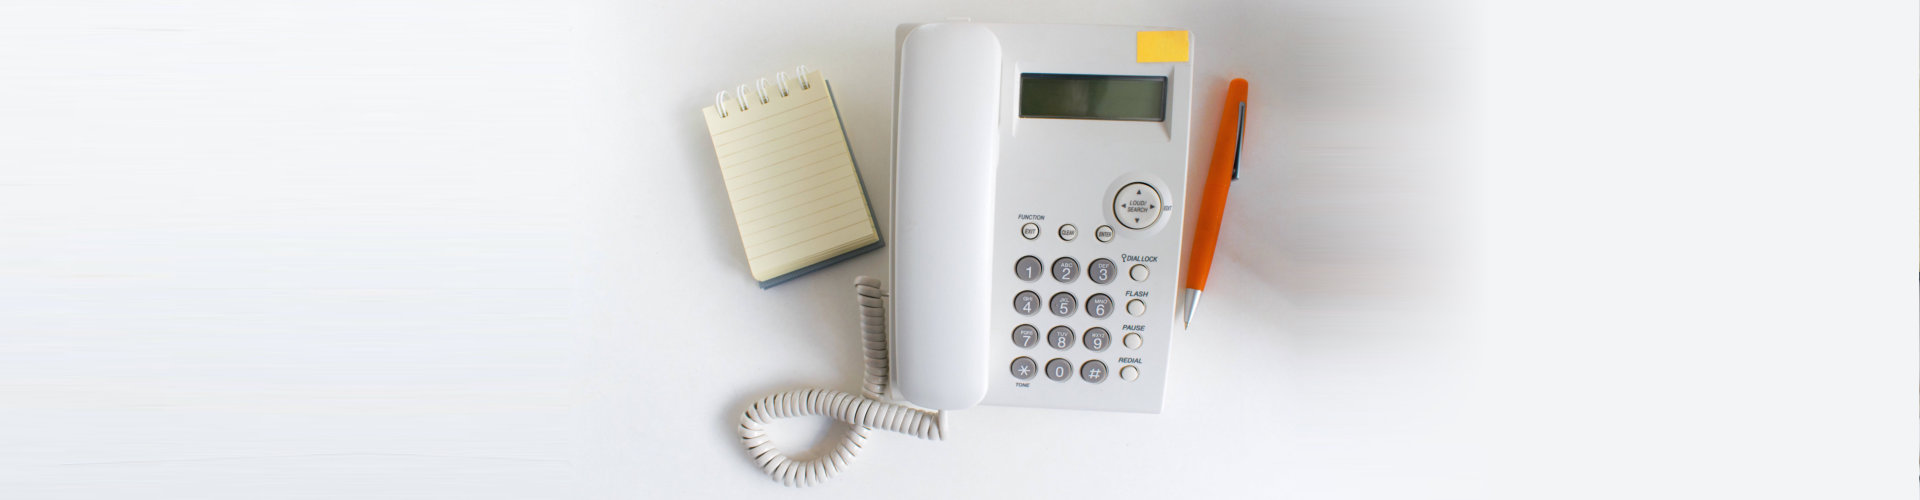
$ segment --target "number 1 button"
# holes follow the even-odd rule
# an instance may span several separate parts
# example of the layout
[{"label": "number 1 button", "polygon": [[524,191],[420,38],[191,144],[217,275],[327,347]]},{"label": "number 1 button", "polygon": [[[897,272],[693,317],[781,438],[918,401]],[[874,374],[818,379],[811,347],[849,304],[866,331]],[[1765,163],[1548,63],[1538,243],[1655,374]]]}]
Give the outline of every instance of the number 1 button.
[{"label": "number 1 button", "polygon": [[1037,257],[1031,256],[1026,256],[1019,259],[1016,263],[1016,277],[1024,281],[1032,282],[1038,280],[1040,271],[1042,273],[1042,262]]}]

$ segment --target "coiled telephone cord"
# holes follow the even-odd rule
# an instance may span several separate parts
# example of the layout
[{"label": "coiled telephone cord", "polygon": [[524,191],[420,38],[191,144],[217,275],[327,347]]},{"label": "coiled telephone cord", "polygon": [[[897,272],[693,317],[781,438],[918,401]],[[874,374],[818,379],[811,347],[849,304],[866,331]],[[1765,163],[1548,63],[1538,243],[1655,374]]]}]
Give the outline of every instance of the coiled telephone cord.
[{"label": "coiled telephone cord", "polygon": [[[923,439],[940,440],[945,433],[945,417],[943,413],[884,401],[889,374],[884,295],[877,279],[861,276],[854,281],[859,304],[865,363],[864,385],[861,395],[816,388],[793,390],[773,394],[754,403],[741,417],[738,432],[750,455],[773,480],[792,487],[820,485],[847,468],[863,447],[872,430],[876,428],[915,436]],[[766,434],[765,425],[773,419],[823,414],[851,425],[838,444],[825,454],[803,460],[790,457],[781,451]]]}]

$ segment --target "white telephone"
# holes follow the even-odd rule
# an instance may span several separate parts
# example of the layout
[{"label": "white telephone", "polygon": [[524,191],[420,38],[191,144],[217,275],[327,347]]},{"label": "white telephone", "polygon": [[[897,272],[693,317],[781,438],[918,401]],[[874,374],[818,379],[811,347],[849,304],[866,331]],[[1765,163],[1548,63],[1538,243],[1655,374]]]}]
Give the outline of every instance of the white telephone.
[{"label": "white telephone", "polygon": [[[982,404],[1157,413],[1161,407],[1179,288],[1192,80],[1186,32],[1156,27],[935,23],[900,26],[898,44],[891,258],[894,291],[883,295],[878,282],[863,277],[859,285],[868,361],[865,396],[818,389],[791,391],[762,399],[744,414],[739,432],[757,462],[778,481],[795,486],[817,484],[847,466],[874,426],[937,440],[945,434],[945,412]],[[853,425],[845,441],[825,455],[802,461],[787,458],[766,437],[763,424],[771,418],[826,414]],[[894,396],[918,407],[886,402],[888,375],[898,382]]]}]

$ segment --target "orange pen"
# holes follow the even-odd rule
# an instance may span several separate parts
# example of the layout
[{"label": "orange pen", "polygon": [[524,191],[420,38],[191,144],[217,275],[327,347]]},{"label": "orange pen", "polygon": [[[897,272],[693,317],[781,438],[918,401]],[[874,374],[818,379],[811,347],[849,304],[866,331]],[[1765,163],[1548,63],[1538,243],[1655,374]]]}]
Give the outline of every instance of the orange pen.
[{"label": "orange pen", "polygon": [[1213,259],[1231,181],[1238,178],[1238,164],[1245,126],[1248,85],[1246,80],[1235,78],[1230,83],[1221,116],[1210,168],[1207,176],[1197,222],[1184,299],[1184,327],[1190,325],[1194,310],[1205,287]]}]

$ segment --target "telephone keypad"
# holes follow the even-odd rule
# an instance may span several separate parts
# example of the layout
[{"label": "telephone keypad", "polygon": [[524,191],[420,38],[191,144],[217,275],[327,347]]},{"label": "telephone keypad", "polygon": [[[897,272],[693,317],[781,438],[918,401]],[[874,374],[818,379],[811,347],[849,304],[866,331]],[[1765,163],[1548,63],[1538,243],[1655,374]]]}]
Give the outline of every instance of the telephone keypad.
[{"label": "telephone keypad", "polygon": [[1056,381],[1066,381],[1072,376],[1074,369],[1071,363],[1064,359],[1056,358],[1049,361],[1046,366],[1046,374],[1049,379]]},{"label": "telephone keypad", "polygon": [[1031,282],[1036,281],[1040,278],[1042,263],[1039,258],[1032,256],[1026,256],[1021,258],[1016,262],[1015,271],[1016,277],[1024,281]]},{"label": "telephone keypad", "polygon": [[[1115,309],[1122,309],[1132,316],[1145,315],[1146,300],[1131,297],[1122,305],[1115,295],[1148,279],[1148,265],[1132,263],[1124,268],[1111,257],[1094,257],[1086,263],[1087,284],[1075,285],[1082,270],[1080,261],[1070,256],[1053,257],[1026,255],[1015,260],[1015,277],[1024,282],[1040,284],[1039,273],[1045,273],[1064,288],[1079,290],[1022,290],[1016,294],[1014,303],[1017,313],[1034,316],[1042,306],[1062,321],[1074,321],[1076,312],[1083,306],[1087,315],[1080,322],[1113,319]],[[1132,364],[1108,364],[1112,359],[1087,359],[1098,353],[1107,353],[1116,341],[1131,351],[1145,348],[1142,332],[1118,332],[1124,335],[1117,338],[1111,324],[1089,325],[1083,330],[1076,330],[1080,326],[1056,325],[1043,331],[1032,324],[1019,324],[1012,329],[1012,341],[1017,349],[1031,349],[1042,343],[1066,356],[1041,363],[1026,356],[1017,356],[1009,368],[1017,380],[1030,380],[1035,372],[1042,372],[1051,380],[1068,383],[1077,376],[1082,382],[1098,384],[1115,375],[1126,381],[1134,381],[1143,375],[1142,369]],[[1114,286],[1123,271],[1133,281],[1125,284],[1128,288],[1104,288]],[[1112,236],[1112,229],[1103,225],[1096,233],[1096,239],[1106,240],[1101,233]],[[1082,294],[1090,288],[1104,291]]]},{"label": "telephone keypad", "polygon": [[1052,265],[1052,272],[1055,279],[1062,283],[1070,283],[1076,280],[1079,274],[1079,263],[1070,257],[1063,257],[1054,261]]},{"label": "telephone keypad", "polygon": [[1049,331],[1048,338],[1049,345],[1060,350],[1065,350],[1072,347],[1074,339],[1074,332],[1069,328],[1065,326],[1056,326]]},{"label": "telephone keypad", "polygon": [[1057,316],[1065,317],[1070,316],[1074,313],[1077,307],[1077,302],[1075,298],[1071,293],[1064,292],[1054,294],[1050,300],[1049,307],[1050,311]]},{"label": "telephone keypad", "polygon": [[1034,315],[1038,310],[1040,298],[1034,291],[1022,291],[1017,294],[1014,299],[1013,304],[1016,311],[1023,315]]},{"label": "telephone keypad", "polygon": [[1015,345],[1022,348],[1031,348],[1039,341],[1039,333],[1036,327],[1028,324],[1022,324],[1015,328],[1012,333],[1012,339]]}]

